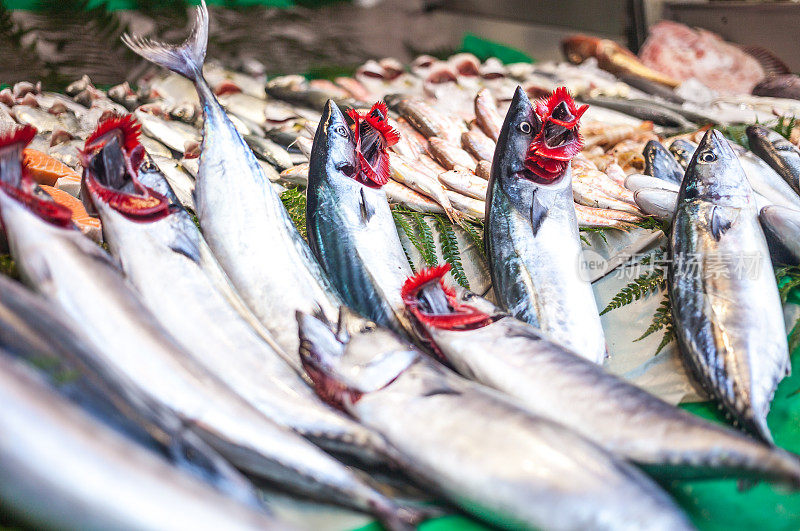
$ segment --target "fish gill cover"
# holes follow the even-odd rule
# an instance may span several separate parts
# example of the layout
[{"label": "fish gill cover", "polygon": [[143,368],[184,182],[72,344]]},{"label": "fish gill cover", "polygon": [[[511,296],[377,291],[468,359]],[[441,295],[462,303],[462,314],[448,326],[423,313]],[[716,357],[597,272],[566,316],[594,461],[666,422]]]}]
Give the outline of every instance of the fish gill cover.
[{"label": "fish gill cover", "polygon": [[540,100],[536,102],[535,111],[541,122],[541,129],[530,144],[525,162],[526,168],[547,183],[551,183],[561,176],[572,158],[583,149],[583,139],[580,134],[579,129],[581,116],[587,111],[588,105],[577,107],[574,100],[565,87],[558,87],[547,100]]},{"label": "fish gill cover", "polygon": [[388,122],[388,110],[385,102],[376,102],[368,112],[362,114],[354,109],[349,109],[348,114],[354,121],[354,130],[358,168],[356,179],[368,186],[379,187],[384,185],[388,182],[390,175],[390,164],[387,149],[399,141],[400,135]]}]

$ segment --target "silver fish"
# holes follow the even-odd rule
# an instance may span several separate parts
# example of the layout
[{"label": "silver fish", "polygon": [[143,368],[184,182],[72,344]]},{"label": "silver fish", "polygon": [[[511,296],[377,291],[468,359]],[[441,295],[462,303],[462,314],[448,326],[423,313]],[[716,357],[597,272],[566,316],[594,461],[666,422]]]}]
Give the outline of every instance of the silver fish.
[{"label": "silver fish", "polygon": [[[328,450],[351,454],[363,461],[376,462],[385,444],[381,439],[320,401],[313,391],[285,360],[289,355],[283,353],[234,291],[188,213],[176,208],[163,218],[152,220],[131,219],[93,192],[92,200],[100,214],[111,253],[119,262],[124,272],[151,311],[193,357],[201,365],[228,385],[250,404],[276,423],[289,428]],[[165,197],[173,194],[166,179],[158,170],[145,164],[139,169],[138,182]],[[126,181],[114,189],[118,196],[138,197],[125,191]]]},{"label": "silver fish", "polygon": [[[24,280],[49,301],[72,318],[92,345],[106,357],[106,362],[135,383],[140,391],[172,412],[211,446],[243,471],[279,484],[282,488],[368,512],[394,526],[406,513],[361,481],[350,471],[298,435],[272,422],[244,401],[232,390],[198,365],[157,321],[127,284],[103,250],[76,231],[40,217],[3,191],[0,195],[0,211],[12,254]],[[152,204],[153,195],[141,195],[141,202]],[[118,141],[113,138],[105,143],[107,147]]]},{"label": "silver fish", "polygon": [[[205,238],[236,289],[284,350],[291,354],[298,349],[297,325],[293,315],[295,310],[320,311],[331,316],[336,313],[341,301],[286,212],[278,195],[271,187],[255,157],[233,126],[201,74],[208,36],[208,14],[203,5],[198,8],[193,31],[185,43],[177,47],[126,35],[124,41],[130,48],[147,59],[187,77],[193,81],[202,101],[205,115],[203,147],[194,195],[200,224]],[[299,371],[299,361],[295,359],[291,361]]]},{"label": "silver fish", "polygon": [[515,316],[539,327],[554,339],[596,363],[601,363],[606,354],[605,340],[591,284],[579,275],[582,253],[572,195],[570,167],[551,184],[538,184],[529,177],[530,171],[524,165],[528,148],[539,127],[533,106],[522,89],[518,87],[503,125],[494,158],[486,206],[486,242],[495,295],[502,306]]},{"label": "silver fish", "polygon": [[533,413],[560,423],[615,454],[638,464],[657,474],[682,477],[725,477],[730,474],[773,480],[800,489],[800,460],[790,453],[767,446],[737,431],[714,424],[673,406],[552,342],[542,333],[530,325],[504,314],[490,302],[460,287],[446,291],[440,271],[420,275],[408,281],[415,286],[404,294],[407,304],[447,362],[463,376],[508,394]]},{"label": "silver fish", "polygon": [[[311,155],[306,210],[307,227],[310,246],[348,306],[381,325],[388,327],[401,334],[411,331],[410,322],[400,295],[400,289],[411,271],[396,229],[394,221],[385,193],[381,187],[369,181],[370,187],[359,181],[356,141],[342,113],[333,101],[328,101],[315,138]],[[373,149],[362,146],[367,157]]]},{"label": "silver fish", "polygon": [[724,137],[713,129],[706,133],[686,173],[678,198],[678,205],[670,237],[673,256],[668,269],[669,292],[676,336],[685,363],[705,389],[746,429],[768,442],[773,441],[765,419],[778,382],[789,373],[790,367],[782,308],[763,232],[758,223],[755,198],[735,154]]},{"label": "silver fish", "polygon": [[4,405],[0,413],[0,429],[14,437],[0,437],[0,498],[5,506],[35,527],[87,529],[180,529],[195,528],[256,529],[286,529],[290,527],[270,516],[227,497],[197,479],[174,467],[160,457],[91,418],[77,407],[56,394],[29,370],[13,361],[0,349],[0,399]]},{"label": "silver fish", "polygon": [[342,308],[338,327],[333,329],[316,318],[299,313],[302,358],[321,395],[344,408],[359,421],[383,434],[405,456],[404,468],[470,513],[510,528],[571,530],[586,529],[692,529],[690,524],[671,499],[644,474],[557,423],[535,416],[483,387],[463,379],[431,361],[397,336]]}]

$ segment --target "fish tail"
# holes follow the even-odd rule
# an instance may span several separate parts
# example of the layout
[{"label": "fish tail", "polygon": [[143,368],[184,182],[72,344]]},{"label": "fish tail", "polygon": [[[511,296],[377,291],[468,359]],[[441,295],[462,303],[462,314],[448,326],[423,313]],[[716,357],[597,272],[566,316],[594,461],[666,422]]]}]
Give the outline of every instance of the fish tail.
[{"label": "fish tail", "polygon": [[201,0],[200,4],[197,8],[193,28],[188,38],[180,45],[173,45],[134,35],[124,34],[122,40],[131,50],[149,61],[186,77],[194,81],[202,75],[202,70],[207,48],[209,20],[205,0]]}]

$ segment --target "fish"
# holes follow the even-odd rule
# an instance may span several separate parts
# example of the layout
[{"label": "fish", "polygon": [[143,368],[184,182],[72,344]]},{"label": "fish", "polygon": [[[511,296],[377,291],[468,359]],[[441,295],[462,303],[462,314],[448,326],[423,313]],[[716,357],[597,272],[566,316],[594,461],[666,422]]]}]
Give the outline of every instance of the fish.
[{"label": "fish", "polygon": [[755,85],[751,93],[756,96],[793,99],[800,100],[800,78],[794,74],[782,74],[770,75]]},{"label": "fish", "polygon": [[800,195],[800,150],[779,134],[762,126],[753,125],[747,127],[746,132],[751,150],[770,165],[792,188],[796,193]]},{"label": "fish", "polygon": [[614,74],[640,78],[674,88],[681,84],[681,81],[665,75],[644,65],[633,53],[611,40],[581,35],[574,35],[562,41],[561,46],[565,58],[572,63],[579,64],[591,57],[596,58],[601,68]]},{"label": "fish", "polygon": [[[390,527],[402,528],[401,520],[414,518],[361,480],[348,469],[297,434],[271,421],[248,404],[231,389],[196,363],[145,306],[104,251],[69,225],[69,212],[65,207],[49,206],[28,192],[25,179],[19,186],[12,184],[13,174],[5,170],[14,156],[18,159],[26,138],[15,132],[0,140],[1,146],[16,146],[16,151],[5,149],[0,167],[0,212],[12,255],[24,281],[51,304],[72,318],[90,343],[104,355],[106,362],[136,385],[140,392],[181,418],[186,426],[243,472],[277,484],[283,489],[373,514]],[[164,196],[143,187],[132,186],[133,197],[108,193],[106,198],[133,219],[161,218],[172,208]],[[108,165],[119,155],[118,150],[104,150],[86,163]],[[83,182],[89,191],[102,187],[89,170]],[[122,173],[107,174],[107,183],[118,183],[125,179]],[[116,136],[101,142],[109,148],[123,140]],[[143,148],[131,154],[131,161],[141,160]]]},{"label": "fish", "polygon": [[[764,235],[758,223],[755,198],[734,152],[722,134],[711,128],[704,136],[684,177],[670,235],[672,259],[668,267],[668,286],[675,333],[684,363],[697,380],[715,401],[747,431],[769,443],[772,438],[766,419],[777,384],[791,371],[782,308]],[[745,261],[740,269],[737,264]]]},{"label": "fish", "polygon": [[579,204],[595,208],[602,208],[621,211],[634,215],[640,214],[638,207],[634,206],[627,202],[612,197],[600,189],[593,187],[578,179],[572,180],[572,193],[574,201]]},{"label": "fish", "polygon": [[467,129],[463,122],[452,118],[437,110],[427,102],[420,98],[409,98],[397,95],[387,95],[384,99],[388,106],[402,117],[426,138],[437,137],[456,146],[460,145],[461,136]]},{"label": "fish", "polygon": [[[197,215],[204,237],[239,294],[285,352],[294,354],[298,348],[297,324],[294,318],[294,310],[319,311],[331,316],[336,315],[341,299],[295,226],[252,152],[230,121],[201,74],[208,37],[208,13],[202,3],[197,10],[192,32],[184,43],[178,47],[126,35],[124,41],[132,50],[150,61],[170,69],[192,80],[201,99],[205,114],[202,150],[194,194]],[[300,372],[299,360],[295,358],[290,362]]]},{"label": "fish", "polygon": [[751,151],[746,151],[737,155],[739,161],[754,192],[762,197],[771,204],[782,206],[795,209],[800,209],[800,197],[786,181],[763,160]]},{"label": "fish", "polygon": [[353,100],[349,93],[332,83],[325,80],[313,80],[317,83],[310,82],[300,75],[287,75],[271,79],[266,85],[267,94],[279,100],[316,110],[323,108],[328,99],[333,99],[339,104],[355,108],[364,106],[364,102]]},{"label": "fish", "polygon": [[479,177],[488,181],[490,177],[491,173],[491,163],[492,162],[488,161],[480,160],[476,166],[475,171],[475,175]]},{"label": "fish", "polygon": [[310,247],[349,308],[377,323],[403,335],[414,332],[399,292],[405,277],[411,270],[399,237],[383,187],[389,180],[389,157],[386,149],[396,141],[398,134],[388,123],[388,110],[381,101],[363,115],[353,111],[350,116],[356,121],[352,132],[348,126],[344,116],[332,100],[327,104],[315,138],[310,160],[309,181],[307,190],[306,221]]},{"label": "fish", "polygon": [[503,122],[503,118],[498,111],[496,101],[489,90],[484,88],[479,91],[476,95],[474,105],[475,109],[476,122],[480,128],[494,142],[498,141]]},{"label": "fish", "polygon": [[429,151],[432,157],[438,162],[447,170],[464,169],[469,170],[475,167],[476,162],[470,154],[460,148],[440,139],[432,136],[429,140]]},{"label": "fish", "polygon": [[635,227],[634,223],[641,221],[641,217],[632,215],[628,213],[602,208],[597,208],[581,205],[575,202],[574,207],[578,226],[582,228],[612,228],[626,230]]},{"label": "fish", "polygon": [[[298,433],[328,451],[341,453],[371,464],[385,462],[388,452],[385,442],[337,411],[324,404],[286,360],[290,358],[275,342],[237,295],[189,214],[181,208],[164,175],[154,166],[143,164],[138,168],[132,166],[115,185],[105,182],[107,177],[120,169],[100,167],[87,178],[96,179],[100,186],[90,187],[91,200],[105,223],[105,232],[110,252],[154,316],[192,356],[194,360],[225,383],[251,405],[271,420]],[[170,199],[172,207],[167,214],[156,219],[131,218],[117,203],[121,197],[133,204],[139,196],[132,189],[138,185]],[[138,136],[131,118],[114,118],[112,123],[102,125],[104,132],[95,142],[118,135],[125,138]],[[116,157],[104,156],[115,164],[130,162],[130,152],[127,148]],[[121,143],[136,145],[136,137]]]},{"label": "fish", "polygon": [[655,177],[674,184],[680,185],[684,176],[684,170],[678,162],[664,146],[655,140],[651,140],[646,145],[643,151],[645,163],[645,174]]},{"label": "fish", "polygon": [[0,276],[0,351],[39,367],[46,367],[47,380],[57,387],[60,394],[82,407],[94,418],[144,446],[159,452],[177,467],[193,474],[229,497],[251,506],[260,506],[253,485],[227,462],[193,433],[185,428],[181,419],[137,389],[136,385],[106,362],[103,355],[94,348],[66,315],[16,281]]},{"label": "fish", "polygon": [[484,134],[479,131],[471,130],[462,134],[461,143],[462,147],[478,161],[485,161],[490,162],[493,158],[495,147],[495,143]]},{"label": "fish", "polygon": [[176,152],[182,154],[200,142],[201,138],[197,130],[193,127],[182,122],[174,121],[170,121],[149,112],[145,112],[141,107],[135,111],[135,115],[142,128],[144,134],[155,139]]},{"label": "fish", "polygon": [[294,165],[290,155],[286,150],[272,140],[255,135],[245,135],[244,139],[256,155],[272,165],[279,171],[286,170]]},{"label": "fish", "polygon": [[760,209],[759,220],[767,241],[773,261],[788,265],[800,265],[800,211],[785,207],[772,205]]},{"label": "fish", "polygon": [[465,196],[479,200],[483,202],[486,198],[488,181],[478,177],[474,174],[462,171],[451,170],[440,174],[438,178],[446,187]]},{"label": "fish", "polygon": [[193,194],[195,187],[195,181],[182,164],[171,157],[164,157],[157,155],[147,157],[145,163],[148,167],[151,165],[163,174],[173,192],[177,197],[182,206],[192,211],[196,211],[196,207]]},{"label": "fish", "polygon": [[310,315],[298,313],[302,360],[320,395],[343,408],[363,424],[382,433],[403,456],[405,469],[470,514],[514,529],[615,529],[629,526],[653,529],[691,529],[691,525],[672,500],[641,472],[559,424],[530,413],[484,387],[460,378],[391,332],[342,307],[337,325],[327,324]]},{"label": "fish", "polygon": [[0,396],[5,406],[0,413],[0,429],[15,436],[0,439],[0,455],[4,465],[0,470],[0,496],[6,509],[34,527],[61,528],[196,528],[210,526],[234,529],[290,529],[288,525],[263,511],[240,503],[174,466],[163,458],[98,422],[75,405],[61,397],[28,368],[12,361],[7,353],[0,349]]},{"label": "fish", "polygon": [[[396,153],[390,151],[389,155],[391,179],[410,189],[426,196],[439,205],[437,211],[445,212],[451,221],[456,222],[464,216],[454,207],[437,177],[427,168],[415,163]],[[407,203],[398,198],[391,196],[384,185],[385,190],[391,201],[396,202]],[[391,190],[392,183],[387,183]]]},{"label": "fish", "polygon": [[[438,203],[426,196],[403,184],[401,184],[395,180],[392,180],[382,187],[390,203],[396,204],[401,204],[405,207],[417,212],[425,213],[446,214],[451,220],[452,212],[447,211]],[[462,216],[460,212],[453,210],[458,216],[459,220]],[[450,202],[450,196],[445,192],[445,196],[448,202]]]},{"label": "fish", "polygon": [[[605,340],[591,284],[578,275],[582,252],[571,186],[571,172],[569,161],[551,160],[531,152],[535,139],[546,138],[545,142],[552,142],[554,135],[563,141],[547,146],[560,157],[559,146],[566,146],[574,156],[580,149],[576,128],[578,111],[565,91],[556,91],[548,103],[548,107],[558,108],[563,123],[574,122],[569,130],[548,120],[546,126],[523,90],[518,87],[507,114],[493,162],[486,205],[485,244],[496,298],[502,307],[514,316],[539,327],[559,342],[597,363],[601,363],[606,353]],[[551,134],[543,138],[545,130]]]},{"label": "fish", "polygon": [[621,112],[630,116],[651,122],[656,125],[673,129],[696,129],[697,125],[675,111],[654,103],[650,100],[643,100],[611,98],[598,96],[590,98],[582,98],[582,102],[595,106],[606,108]]},{"label": "fish", "polygon": [[626,188],[610,178],[606,173],[596,169],[584,169],[576,171],[573,166],[573,182],[579,181],[585,184],[603,192],[608,196],[625,203],[629,205],[635,206],[632,193]]},{"label": "fish", "polygon": [[800,460],[791,453],[765,445],[736,430],[712,423],[671,405],[548,339],[546,335],[532,326],[505,314],[490,302],[459,286],[444,285],[444,280],[449,264],[421,271],[407,280],[403,288],[403,298],[409,311],[429,336],[443,360],[465,377],[507,394],[534,414],[560,423],[617,456],[632,462],[661,477],[706,478],[737,476],[773,481],[793,489],[800,489]]},{"label": "fish", "polygon": [[647,175],[637,174],[631,174],[625,178],[625,187],[634,193],[639,190],[648,188],[665,190],[677,194],[680,188],[680,185],[661,179]]},{"label": "fish", "polygon": [[669,149],[670,152],[685,171],[691,161],[693,155],[697,148],[697,144],[688,140],[679,138],[675,140],[670,144]]}]

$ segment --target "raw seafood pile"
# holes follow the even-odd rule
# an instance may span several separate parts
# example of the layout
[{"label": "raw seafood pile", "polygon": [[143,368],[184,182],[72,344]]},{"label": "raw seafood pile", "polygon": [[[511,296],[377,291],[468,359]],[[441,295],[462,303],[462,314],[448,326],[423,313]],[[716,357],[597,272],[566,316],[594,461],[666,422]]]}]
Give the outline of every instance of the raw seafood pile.
[{"label": "raw seafood pile", "polygon": [[[388,529],[407,529],[443,510],[408,501],[408,492],[447,502],[490,524],[539,529],[693,529],[688,517],[656,480],[669,477],[740,478],[800,489],[800,459],[774,445],[766,417],[776,386],[790,368],[781,305],[771,266],[777,243],[791,260],[796,247],[800,150],[768,129],[752,125],[747,131],[753,151],[737,150],[715,129],[678,131],[660,100],[602,99],[640,90],[590,67],[505,65],[460,54],[444,62],[421,56],[409,69],[390,60],[365,64],[354,77],[320,82],[285,76],[267,82],[218,68],[204,68],[209,15],[201,3],[189,38],[179,47],[128,35],[123,42],[144,58],[175,73],[149,77],[136,92],[124,84],[102,93],[86,79],[71,85],[68,98],[25,83],[4,91],[0,140],[0,212],[5,242],[27,287],[0,278],[0,392],[10,406],[0,412],[0,427],[24,441],[3,438],[0,497],[36,525],[205,526],[288,529],[308,526],[286,517],[278,502],[261,503],[251,483],[369,514]],[[696,380],[742,429],[709,423],[604,370],[607,347],[591,284],[581,272],[582,246],[578,226],[630,229],[649,215],[671,222],[669,280],[675,328],[685,363]],[[400,237],[392,206],[444,214],[457,224],[484,218],[485,257],[494,292],[487,298],[444,281],[450,267],[421,268]],[[59,393],[9,356],[63,363],[80,376]],[[280,198],[286,186],[306,187],[304,239]],[[714,258],[751,256],[754,275],[710,269]],[[682,107],[681,119],[696,126],[702,117]],[[42,481],[48,486],[46,504],[36,492]],[[21,483],[31,487],[13,495],[7,486]],[[700,255],[697,273],[682,268]],[[53,448],[36,444],[40,439],[64,442]],[[91,474],[91,486],[74,480]]]}]

